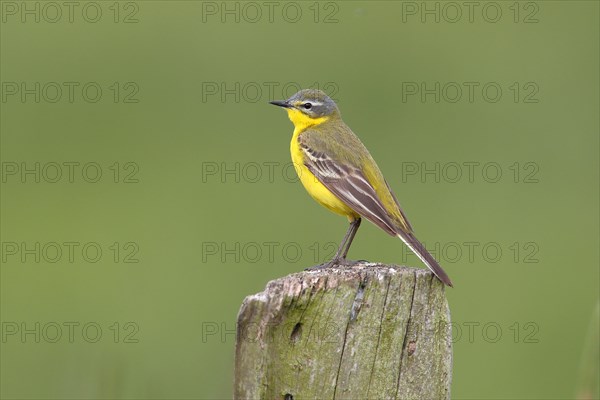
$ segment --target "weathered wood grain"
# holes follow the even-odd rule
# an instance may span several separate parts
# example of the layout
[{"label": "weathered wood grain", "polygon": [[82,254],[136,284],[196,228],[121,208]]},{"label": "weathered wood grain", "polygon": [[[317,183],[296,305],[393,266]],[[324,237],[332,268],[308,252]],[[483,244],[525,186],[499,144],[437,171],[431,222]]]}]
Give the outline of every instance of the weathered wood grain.
[{"label": "weathered wood grain", "polygon": [[444,286],[427,270],[367,263],[361,265],[297,273],[269,282],[264,292],[247,297],[242,304],[238,317],[234,393],[235,399],[450,399],[452,352],[450,317]]}]

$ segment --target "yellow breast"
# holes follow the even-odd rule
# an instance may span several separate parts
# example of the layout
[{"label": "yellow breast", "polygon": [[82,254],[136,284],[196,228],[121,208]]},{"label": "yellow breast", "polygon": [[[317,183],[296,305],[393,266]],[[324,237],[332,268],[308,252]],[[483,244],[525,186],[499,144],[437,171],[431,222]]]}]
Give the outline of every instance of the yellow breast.
[{"label": "yellow breast", "polygon": [[[298,139],[299,135],[310,126],[314,126],[325,121],[324,117],[319,123],[308,123],[313,121],[305,121],[299,120],[298,116],[294,115],[294,119],[290,114],[290,118],[294,124],[295,128],[290,146],[292,161],[300,180],[307,191],[316,201],[325,207],[334,212],[341,215],[347,216],[349,220],[353,220],[359,216],[354,211],[339,199],[316,178],[308,168],[304,165],[304,153],[300,147]],[[290,110],[287,113],[292,114],[292,112],[299,113],[298,111]]]}]

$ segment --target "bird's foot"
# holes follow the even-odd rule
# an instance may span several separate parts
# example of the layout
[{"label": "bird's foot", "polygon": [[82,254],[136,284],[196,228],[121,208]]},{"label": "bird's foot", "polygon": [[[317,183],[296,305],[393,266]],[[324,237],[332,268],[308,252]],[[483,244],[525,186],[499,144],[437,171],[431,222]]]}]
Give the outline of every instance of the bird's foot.
[{"label": "bird's foot", "polygon": [[331,261],[313,266],[311,267],[305,268],[305,271],[314,271],[321,270],[334,267],[335,266],[336,266],[335,260],[331,260]]},{"label": "bird's foot", "polygon": [[345,259],[339,258],[341,259],[334,259],[328,262],[310,267],[305,269],[305,271],[310,271],[321,270],[329,268],[338,267],[352,267],[368,261],[364,260],[351,260]]}]

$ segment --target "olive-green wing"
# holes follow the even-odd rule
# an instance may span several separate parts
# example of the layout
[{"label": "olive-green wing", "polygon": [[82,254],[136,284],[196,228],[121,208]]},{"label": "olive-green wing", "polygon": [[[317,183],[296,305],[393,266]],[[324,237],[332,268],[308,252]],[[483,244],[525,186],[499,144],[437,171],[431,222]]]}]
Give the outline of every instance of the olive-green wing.
[{"label": "olive-green wing", "polygon": [[320,182],[353,210],[391,235],[399,237],[424,263],[445,284],[452,286],[451,280],[435,259],[414,235],[410,224],[404,215],[397,200],[368,151],[360,141],[349,129],[345,131],[338,128],[327,132],[328,137],[324,137],[322,132],[308,130],[299,135],[298,139],[300,147],[304,154],[304,163]]},{"label": "olive-green wing", "polygon": [[321,132],[308,130],[299,135],[298,139],[300,147],[304,154],[304,163],[320,182],[357,213],[381,228],[389,234],[395,236],[401,230],[411,232],[412,228],[376,164],[363,144],[347,127],[339,127],[326,133],[327,137]]}]

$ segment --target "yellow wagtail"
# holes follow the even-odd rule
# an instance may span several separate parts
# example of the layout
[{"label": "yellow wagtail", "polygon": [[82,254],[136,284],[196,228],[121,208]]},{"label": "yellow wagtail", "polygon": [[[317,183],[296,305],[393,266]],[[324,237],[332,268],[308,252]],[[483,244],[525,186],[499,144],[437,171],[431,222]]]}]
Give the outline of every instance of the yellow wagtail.
[{"label": "yellow wagtail", "polygon": [[334,101],[320,90],[304,89],[284,101],[273,101],[269,103],[286,109],[289,117],[295,127],[291,143],[291,154],[294,165],[301,181],[308,193],[319,203],[333,212],[347,217],[350,223],[349,228],[333,259],[321,267],[337,265],[351,265],[346,256],[363,217],[393,236],[399,237],[444,284],[452,286],[451,280],[433,257],[417,239],[413,233],[413,229],[377,165],[367,149],[359,139],[343,121],[338,108]]}]

